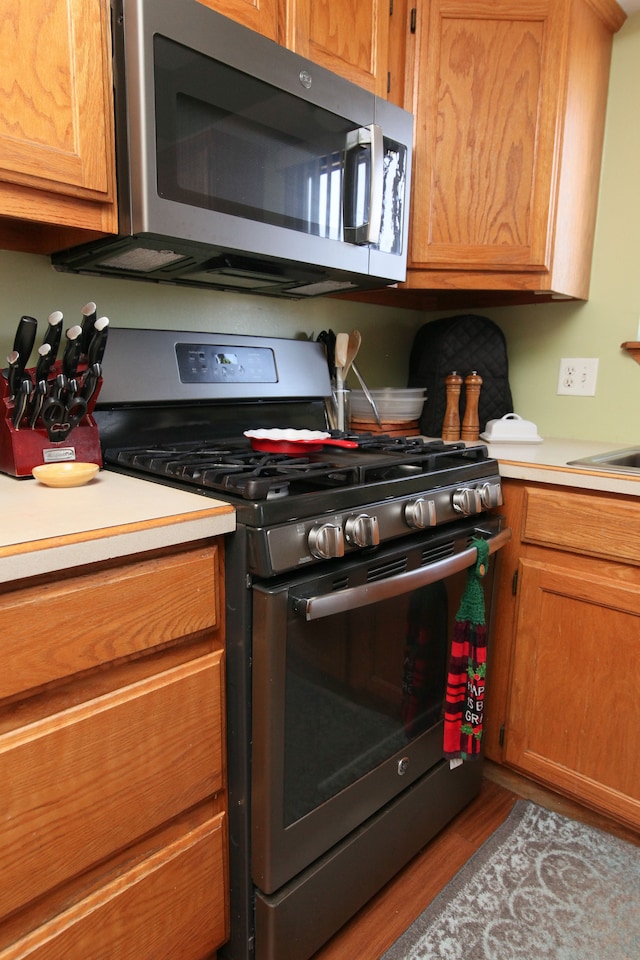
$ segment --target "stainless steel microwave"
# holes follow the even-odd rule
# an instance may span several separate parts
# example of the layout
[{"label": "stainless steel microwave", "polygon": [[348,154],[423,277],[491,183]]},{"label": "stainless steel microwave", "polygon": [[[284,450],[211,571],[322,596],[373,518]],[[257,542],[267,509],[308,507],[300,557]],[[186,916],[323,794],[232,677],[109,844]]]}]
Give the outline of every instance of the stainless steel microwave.
[{"label": "stainless steel microwave", "polygon": [[57,253],[51,259],[58,270],[135,278],[297,298],[385,286],[405,279],[413,128],[412,115],[232,21],[194,0],[112,0],[118,192],[120,234]]}]

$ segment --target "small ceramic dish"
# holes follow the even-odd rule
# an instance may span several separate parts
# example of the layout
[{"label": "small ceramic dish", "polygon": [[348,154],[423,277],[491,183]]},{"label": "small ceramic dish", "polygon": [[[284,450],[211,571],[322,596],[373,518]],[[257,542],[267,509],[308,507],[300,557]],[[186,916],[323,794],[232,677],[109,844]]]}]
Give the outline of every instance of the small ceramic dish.
[{"label": "small ceramic dish", "polygon": [[484,432],[480,433],[480,439],[493,443],[539,443],[543,440],[538,434],[536,424],[526,420],[514,413],[509,413],[498,419],[488,420]]},{"label": "small ceramic dish", "polygon": [[33,468],[32,473],[37,480],[45,485],[52,487],[72,487],[86,484],[95,477],[99,470],[99,466],[95,463],[71,461],[65,461],[40,465]]}]

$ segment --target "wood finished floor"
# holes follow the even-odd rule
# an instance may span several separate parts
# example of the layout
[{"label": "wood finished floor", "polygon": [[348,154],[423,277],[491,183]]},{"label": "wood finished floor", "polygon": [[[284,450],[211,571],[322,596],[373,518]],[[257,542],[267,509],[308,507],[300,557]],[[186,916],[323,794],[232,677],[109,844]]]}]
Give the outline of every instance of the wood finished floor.
[{"label": "wood finished floor", "polygon": [[485,778],[480,795],[388,884],[343,928],[314,956],[311,960],[378,960],[449,881],[474,852],[506,818],[517,799],[524,797],[559,813],[581,820],[640,845],[638,834],[526,780],[494,764],[486,763]]}]

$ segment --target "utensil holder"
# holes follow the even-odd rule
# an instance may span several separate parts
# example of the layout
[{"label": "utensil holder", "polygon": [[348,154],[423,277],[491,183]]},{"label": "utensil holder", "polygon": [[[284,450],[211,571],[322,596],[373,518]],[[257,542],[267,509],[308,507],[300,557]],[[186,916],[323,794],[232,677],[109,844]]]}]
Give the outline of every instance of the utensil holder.
[{"label": "utensil holder", "polygon": [[[95,391],[88,404],[85,416],[61,442],[51,442],[45,426],[32,428],[27,425],[16,428],[13,423],[14,400],[10,398],[8,383],[5,376],[0,376],[0,472],[19,478],[31,477],[34,466],[46,463],[75,460],[83,462],[92,462],[102,466],[102,457],[98,427],[92,415],[103,380],[99,378]],[[50,371],[49,380],[54,381],[57,374],[61,373],[61,362],[57,361]],[[35,368],[24,371],[34,379]],[[77,372],[81,375],[83,371],[82,365]]]},{"label": "utensil holder", "polygon": [[333,388],[333,402],[335,410],[337,429],[341,431],[348,431],[350,423],[350,389],[343,386]]}]

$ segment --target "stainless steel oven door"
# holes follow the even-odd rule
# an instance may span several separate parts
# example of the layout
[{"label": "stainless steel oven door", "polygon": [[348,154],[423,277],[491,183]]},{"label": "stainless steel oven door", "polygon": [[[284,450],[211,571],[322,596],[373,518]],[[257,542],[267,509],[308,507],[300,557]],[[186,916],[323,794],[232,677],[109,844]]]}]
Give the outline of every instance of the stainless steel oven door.
[{"label": "stainless steel oven door", "polygon": [[[510,531],[500,531],[500,519],[491,517],[479,524],[470,519],[384,549],[309,571],[306,576],[254,586],[253,614],[252,727],[252,872],[255,885],[269,895],[333,847],[426,772],[443,762],[443,709],[451,634],[469,567],[475,562],[476,550],[468,544],[477,532],[488,538],[492,554],[509,539]],[[489,613],[493,571],[493,559],[485,588]]]}]

